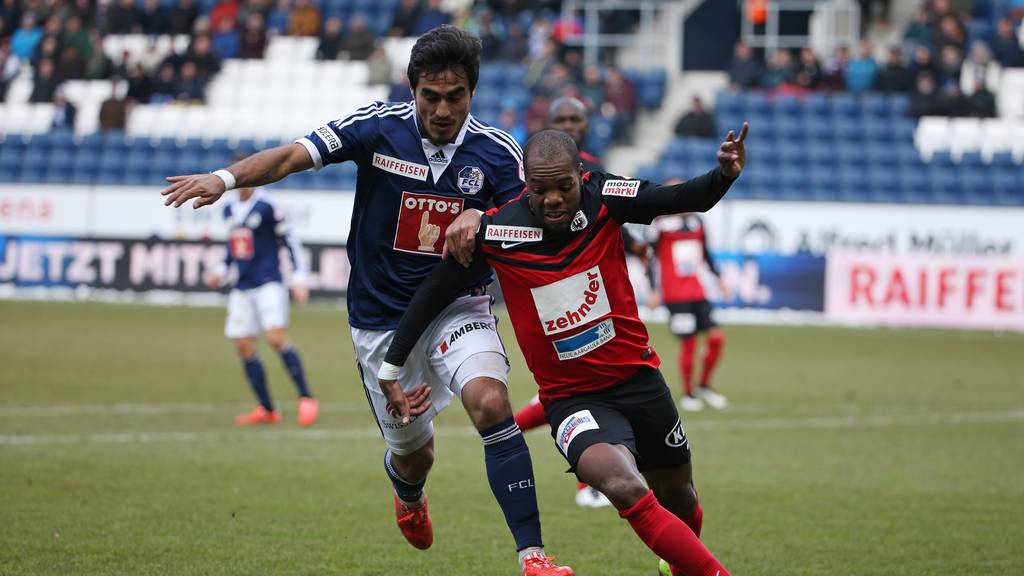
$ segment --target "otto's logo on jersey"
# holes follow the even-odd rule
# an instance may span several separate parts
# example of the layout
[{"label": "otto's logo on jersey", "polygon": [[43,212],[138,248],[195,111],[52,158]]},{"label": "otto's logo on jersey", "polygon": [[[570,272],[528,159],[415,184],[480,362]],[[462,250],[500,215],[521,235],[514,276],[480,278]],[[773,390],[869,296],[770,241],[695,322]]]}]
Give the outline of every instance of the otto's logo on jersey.
[{"label": "otto's logo on jersey", "polygon": [[600,347],[613,339],[616,335],[612,318],[608,318],[596,325],[570,337],[552,341],[559,360],[565,361],[580,357]]},{"label": "otto's logo on jersey", "polygon": [[605,287],[599,267],[596,266],[588,270],[547,285],[530,289],[534,300],[545,335],[557,334],[583,325],[609,314],[611,311]]},{"label": "otto's logo on jersey", "polygon": [[325,125],[317,128],[315,132],[328,149],[328,152],[333,152],[343,147],[340,140],[331,128]]},{"label": "otto's logo on jersey", "polygon": [[254,255],[254,239],[252,229],[245,227],[235,227],[230,230],[229,247],[230,253],[233,259],[238,260],[251,260]]},{"label": "otto's logo on jersey", "polygon": [[576,214],[571,224],[571,231],[576,232],[584,229],[589,223],[586,214],[581,210],[576,213]]},{"label": "otto's logo on jersey", "polygon": [[636,180],[607,180],[602,189],[602,195],[625,197],[636,197],[639,189],[640,182]]},{"label": "otto's logo on jersey", "polygon": [[490,323],[476,322],[468,323],[453,331],[443,340],[438,348],[441,354],[446,354],[450,346],[452,345],[464,335],[477,330],[487,330],[496,331],[495,325]]},{"label": "otto's logo on jersey", "polygon": [[676,424],[673,428],[667,435],[665,439],[665,444],[670,447],[677,448],[686,446],[688,441],[681,420],[678,420]]},{"label": "otto's logo on jersey", "polygon": [[411,253],[440,255],[444,234],[447,228],[464,209],[464,199],[428,194],[420,194],[403,192],[393,246],[397,250]]},{"label": "otto's logo on jersey", "polygon": [[562,450],[563,454],[568,455],[568,450],[571,443],[580,433],[589,430],[595,430],[600,428],[592,414],[589,410],[581,410],[565,418],[558,426],[556,437],[559,448]]},{"label": "otto's logo on jersey", "polygon": [[373,153],[372,165],[382,170],[395,174],[415,179],[422,181],[426,181],[429,170],[427,166],[406,161],[396,158],[378,153]]},{"label": "otto's logo on jersey", "polygon": [[484,175],[481,169],[475,166],[466,166],[459,172],[457,181],[459,189],[466,195],[475,195],[482,189],[484,182]]}]

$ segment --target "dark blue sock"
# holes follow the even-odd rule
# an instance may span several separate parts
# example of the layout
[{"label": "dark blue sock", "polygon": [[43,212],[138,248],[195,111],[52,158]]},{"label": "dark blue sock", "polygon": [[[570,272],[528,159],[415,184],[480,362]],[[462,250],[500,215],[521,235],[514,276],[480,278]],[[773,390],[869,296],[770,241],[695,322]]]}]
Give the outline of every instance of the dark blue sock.
[{"label": "dark blue sock", "polygon": [[503,511],[507,523],[516,542],[517,550],[535,546],[542,546],[541,530],[532,463],[528,447],[519,428],[512,417],[507,421],[480,432],[484,446],[486,468],[489,482],[493,493]]},{"label": "dark blue sock", "polygon": [[409,483],[398,474],[393,467],[391,461],[392,453],[389,448],[385,454],[384,464],[386,472],[392,483],[399,498],[405,502],[409,503],[413,503],[418,501],[422,495],[426,479],[424,479],[416,483]]},{"label": "dark blue sock", "polygon": [[281,352],[281,358],[297,389],[300,397],[309,397],[310,395],[308,390],[301,360],[297,352],[293,347],[289,346],[288,348]]},{"label": "dark blue sock", "polygon": [[269,392],[266,383],[266,377],[263,365],[257,356],[244,360],[244,367],[247,378],[253,391],[257,397],[261,405],[269,411],[273,411],[273,407]]}]

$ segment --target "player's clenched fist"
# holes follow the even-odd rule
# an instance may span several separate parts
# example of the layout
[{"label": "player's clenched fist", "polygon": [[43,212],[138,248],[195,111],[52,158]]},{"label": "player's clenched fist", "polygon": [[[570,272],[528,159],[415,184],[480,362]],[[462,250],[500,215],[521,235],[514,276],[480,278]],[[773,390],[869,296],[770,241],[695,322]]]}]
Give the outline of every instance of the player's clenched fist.
[{"label": "player's clenched fist", "polygon": [[440,236],[440,226],[429,223],[429,211],[422,212],[420,227],[418,233],[419,249],[426,251],[434,251],[434,246]]},{"label": "player's clenched fist", "polygon": [[218,176],[211,174],[192,174],[194,175],[172,176],[165,179],[171,183],[160,193],[166,197],[165,206],[172,205],[177,208],[181,206],[191,199],[196,199],[192,208],[198,208],[215,203],[225,193],[225,183]]}]

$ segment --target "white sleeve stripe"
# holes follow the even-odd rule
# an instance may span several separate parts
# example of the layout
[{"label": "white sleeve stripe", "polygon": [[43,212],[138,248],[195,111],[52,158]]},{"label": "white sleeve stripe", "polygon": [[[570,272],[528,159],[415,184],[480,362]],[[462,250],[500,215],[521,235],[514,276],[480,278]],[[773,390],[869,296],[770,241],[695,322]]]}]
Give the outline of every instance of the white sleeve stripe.
[{"label": "white sleeve stripe", "polygon": [[304,278],[308,273],[308,271],[302,250],[303,248],[301,243],[293,232],[288,232],[284,237],[284,241],[290,252],[293,265],[293,277]]},{"label": "white sleeve stripe", "polygon": [[304,137],[294,141],[304,146],[314,162],[314,170],[318,171],[323,168],[323,160],[315,144],[307,138]]},{"label": "white sleeve stripe", "polygon": [[388,106],[377,104],[371,105],[358,110],[349,116],[341,120],[332,122],[337,129],[342,129],[360,120],[366,120],[376,116],[381,117],[404,114],[411,111],[411,103],[407,103],[396,106]]},{"label": "white sleeve stripe", "polygon": [[468,130],[473,133],[477,133],[486,136],[507,150],[517,162],[522,162],[521,155],[519,155],[515,149],[509,146],[509,144],[495,136],[487,132],[479,131],[471,127]]},{"label": "white sleeve stripe", "polygon": [[518,151],[519,159],[520,161],[522,158],[522,150],[517,141],[507,133],[497,128],[485,126],[475,119],[471,119],[470,126],[477,128],[478,131],[491,133],[501,138],[513,146],[514,149]]}]

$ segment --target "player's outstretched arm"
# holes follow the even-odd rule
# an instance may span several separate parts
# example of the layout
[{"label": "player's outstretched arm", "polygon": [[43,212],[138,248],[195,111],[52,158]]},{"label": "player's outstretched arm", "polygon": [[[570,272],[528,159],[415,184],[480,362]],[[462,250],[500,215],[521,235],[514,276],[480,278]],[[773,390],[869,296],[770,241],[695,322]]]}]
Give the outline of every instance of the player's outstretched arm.
[{"label": "player's outstretched arm", "polygon": [[313,167],[313,161],[308,152],[302,145],[294,143],[261,151],[242,160],[217,173],[171,176],[166,179],[170,184],[160,193],[165,197],[165,205],[179,207],[194,198],[193,209],[215,203],[226,190],[239,187],[253,187],[266,185],[277,181],[292,173],[302,171]]}]

